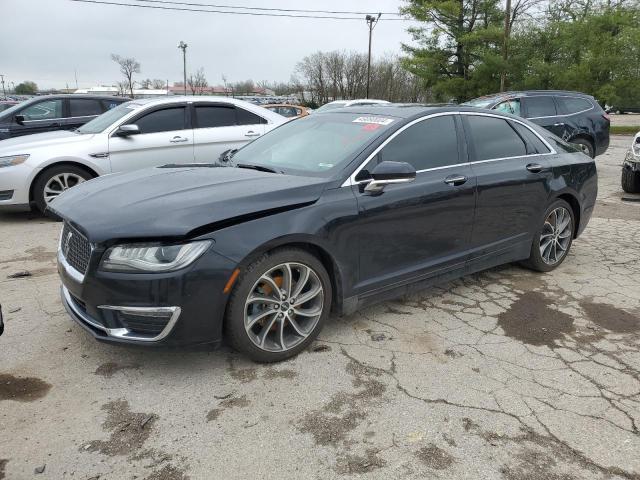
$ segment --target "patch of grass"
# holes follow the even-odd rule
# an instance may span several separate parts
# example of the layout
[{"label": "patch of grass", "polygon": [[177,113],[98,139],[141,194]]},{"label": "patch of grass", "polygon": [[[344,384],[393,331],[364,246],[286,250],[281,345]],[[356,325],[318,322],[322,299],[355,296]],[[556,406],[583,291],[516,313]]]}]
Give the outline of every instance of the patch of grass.
[{"label": "patch of grass", "polygon": [[640,126],[611,126],[610,129],[610,134],[623,135],[634,135],[640,131]]}]

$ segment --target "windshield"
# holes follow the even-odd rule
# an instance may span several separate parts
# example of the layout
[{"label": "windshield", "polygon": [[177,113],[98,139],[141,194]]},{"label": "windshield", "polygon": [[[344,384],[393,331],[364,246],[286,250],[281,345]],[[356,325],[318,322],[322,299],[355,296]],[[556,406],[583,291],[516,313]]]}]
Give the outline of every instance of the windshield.
[{"label": "windshield", "polygon": [[497,100],[496,98],[487,98],[481,97],[463,103],[460,105],[466,106],[470,106],[480,108],[487,108],[491,105],[495,103]]},{"label": "windshield", "polygon": [[28,99],[27,101],[21,102],[15,105],[13,105],[6,109],[2,112],[3,116],[6,115],[7,117],[17,113],[22,108],[27,105]]},{"label": "windshield", "polygon": [[346,106],[346,102],[332,102],[327,104],[326,104],[316,110],[317,113],[324,112],[337,109],[342,108]]},{"label": "windshield", "polygon": [[397,118],[385,116],[366,116],[353,114],[331,113],[330,114],[312,115],[288,122],[262,137],[246,145],[233,156],[233,163],[237,165],[253,165],[287,173],[326,177],[337,170],[344,167],[364,148],[372,141],[397,122]]},{"label": "windshield", "polygon": [[83,134],[95,134],[103,132],[114,123],[123,117],[142,106],[132,102],[128,102],[111,109],[80,127],[76,131]]}]

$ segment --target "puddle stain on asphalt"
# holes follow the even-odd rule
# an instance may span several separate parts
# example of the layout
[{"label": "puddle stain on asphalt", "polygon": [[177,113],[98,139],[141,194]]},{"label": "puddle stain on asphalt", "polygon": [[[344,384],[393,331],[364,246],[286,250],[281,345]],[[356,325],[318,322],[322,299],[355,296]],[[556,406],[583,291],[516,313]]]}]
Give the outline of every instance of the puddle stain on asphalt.
[{"label": "puddle stain on asphalt", "polygon": [[5,478],[5,468],[7,464],[10,461],[7,459],[0,459],[0,480],[6,479]]},{"label": "puddle stain on asphalt", "polygon": [[626,333],[632,333],[640,330],[640,317],[629,313],[623,310],[607,304],[587,301],[580,303],[581,308],[585,311],[590,321],[603,328],[611,332],[623,334]]},{"label": "puddle stain on asphalt", "polygon": [[374,449],[367,449],[364,456],[354,455],[345,455],[338,458],[335,470],[339,474],[343,475],[360,474],[364,474],[383,467],[386,465],[386,461],[383,459],[377,456],[378,451]]},{"label": "puddle stain on asphalt", "polygon": [[450,467],[455,461],[454,457],[445,450],[440,448],[432,443],[417,451],[415,454],[418,459],[425,465],[430,468],[436,470],[444,470]]},{"label": "puddle stain on asphalt", "polygon": [[272,380],[277,378],[282,379],[291,379],[295,378],[299,375],[296,371],[289,369],[276,370],[272,368],[270,368],[263,372],[263,378],[268,380]]},{"label": "puddle stain on asphalt", "polygon": [[503,330],[506,336],[530,345],[539,346],[547,346],[552,348],[556,346],[556,341],[560,339],[565,335],[575,331],[573,317],[550,307],[554,303],[542,293],[530,291],[523,295],[511,305],[510,309],[498,315],[498,324]]},{"label": "puddle stain on asphalt", "polygon": [[107,417],[102,426],[104,430],[110,432],[110,440],[94,440],[80,447],[80,451],[98,452],[108,456],[128,455],[133,456],[145,443],[151,434],[155,423],[158,417],[154,414],[130,412],[129,403],[125,400],[116,400],[102,406],[102,410],[107,411]]},{"label": "puddle stain on asphalt", "polygon": [[179,469],[173,465],[169,464],[160,469],[153,472],[143,480],[187,480],[190,478],[185,474],[185,470]]},{"label": "puddle stain on asphalt", "polygon": [[94,374],[106,378],[110,378],[119,371],[130,369],[139,369],[141,365],[135,364],[125,365],[121,365],[114,362],[109,362],[102,364],[95,370]]},{"label": "puddle stain on asphalt", "polygon": [[31,261],[40,263],[49,262],[54,262],[57,254],[56,252],[47,251],[45,247],[38,247],[30,248],[25,251],[26,255],[20,257],[16,257],[3,260],[0,260],[0,264],[5,264],[26,261]]},{"label": "puddle stain on asphalt", "polygon": [[12,400],[22,402],[31,402],[39,399],[45,396],[52,386],[38,378],[30,377],[18,377],[8,374],[0,374],[0,401],[5,400]]},{"label": "puddle stain on asphalt", "polygon": [[218,408],[213,409],[209,411],[206,417],[208,423],[209,422],[215,420],[222,414],[225,410],[233,408],[244,408],[248,407],[252,403],[246,398],[246,394],[241,397],[232,397],[221,401]]}]

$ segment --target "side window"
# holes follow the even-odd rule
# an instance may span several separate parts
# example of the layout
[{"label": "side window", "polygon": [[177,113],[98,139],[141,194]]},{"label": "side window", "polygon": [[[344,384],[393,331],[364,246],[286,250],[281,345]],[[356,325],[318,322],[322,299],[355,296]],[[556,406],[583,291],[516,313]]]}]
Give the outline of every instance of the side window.
[{"label": "side window", "polygon": [[245,125],[266,124],[267,122],[265,119],[253,113],[238,107],[236,108],[237,116],[237,125]]},{"label": "side window", "polygon": [[531,96],[525,98],[527,110],[527,118],[548,117],[557,115],[555,103],[552,96]]},{"label": "side window", "polygon": [[572,114],[584,111],[593,108],[593,105],[587,100],[582,98],[572,97],[557,97],[557,99],[560,103],[563,108],[565,114]]},{"label": "side window", "polygon": [[36,120],[42,120],[53,119],[62,117],[62,99],[57,99],[55,100],[48,100],[36,103],[26,107],[17,114],[25,116],[25,120],[31,121]]},{"label": "side window", "polygon": [[535,151],[529,153],[537,153],[539,154],[550,153],[549,148],[542,142],[538,136],[533,133],[530,129],[519,123],[515,122],[511,122],[511,124],[516,130],[520,135],[528,144]]},{"label": "side window", "polygon": [[70,113],[71,117],[93,116],[100,115],[103,111],[102,106],[98,100],[86,99],[74,99],[69,99]]},{"label": "side window", "polygon": [[120,103],[117,102],[112,100],[102,100],[103,110],[106,111],[111,109],[114,108],[120,104]]},{"label": "side window", "polygon": [[476,157],[477,161],[493,159],[522,156],[526,155],[526,147],[524,142],[507,121],[499,118],[471,115],[467,117],[471,131],[470,133],[471,141],[475,149]]},{"label": "side window", "polygon": [[378,155],[378,161],[389,161],[406,162],[412,165],[417,171],[426,169],[453,165],[459,163],[458,146],[454,117],[449,115],[432,118],[419,122],[400,133],[384,147]]},{"label": "side window", "polygon": [[181,130],[185,129],[185,107],[176,107],[174,108],[168,108],[154,111],[137,119],[131,123],[137,124],[142,134],[155,133],[168,131]]},{"label": "side window", "polygon": [[494,107],[495,110],[508,113],[519,116],[521,116],[520,99],[512,99],[501,103]]},{"label": "side window", "polygon": [[218,106],[208,106],[196,105],[195,109],[196,111],[197,128],[209,128],[230,126],[234,126],[236,123],[236,113],[234,107]]}]

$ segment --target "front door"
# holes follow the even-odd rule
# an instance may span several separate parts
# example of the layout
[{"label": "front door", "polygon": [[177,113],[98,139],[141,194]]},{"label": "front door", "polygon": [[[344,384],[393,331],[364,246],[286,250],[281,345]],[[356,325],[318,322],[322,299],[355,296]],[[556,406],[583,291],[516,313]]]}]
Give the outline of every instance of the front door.
[{"label": "front door", "polygon": [[[459,135],[457,115],[449,114],[423,119],[403,130],[384,146],[358,175],[357,179],[363,182],[352,187],[357,199],[359,211],[358,220],[360,273],[357,293],[361,294],[381,289],[386,285],[407,282],[463,267],[471,236],[475,204],[475,177],[466,159],[466,154]],[[369,171],[380,161],[395,161],[411,163],[417,171],[416,179],[409,184],[390,185],[379,195],[368,195],[363,188]]]},{"label": "front door", "polygon": [[24,121],[20,124],[15,120],[15,116],[9,128],[11,137],[41,133],[60,129],[64,119],[63,99],[49,99],[30,104],[16,113],[16,116],[20,115],[24,117]]},{"label": "front door", "polygon": [[109,139],[109,154],[112,172],[130,171],[142,168],[171,164],[190,163],[194,162],[193,151],[193,130],[189,127],[186,104],[174,106],[157,108],[149,112],[144,112],[126,123],[138,125],[140,134],[121,137],[114,132]]}]

